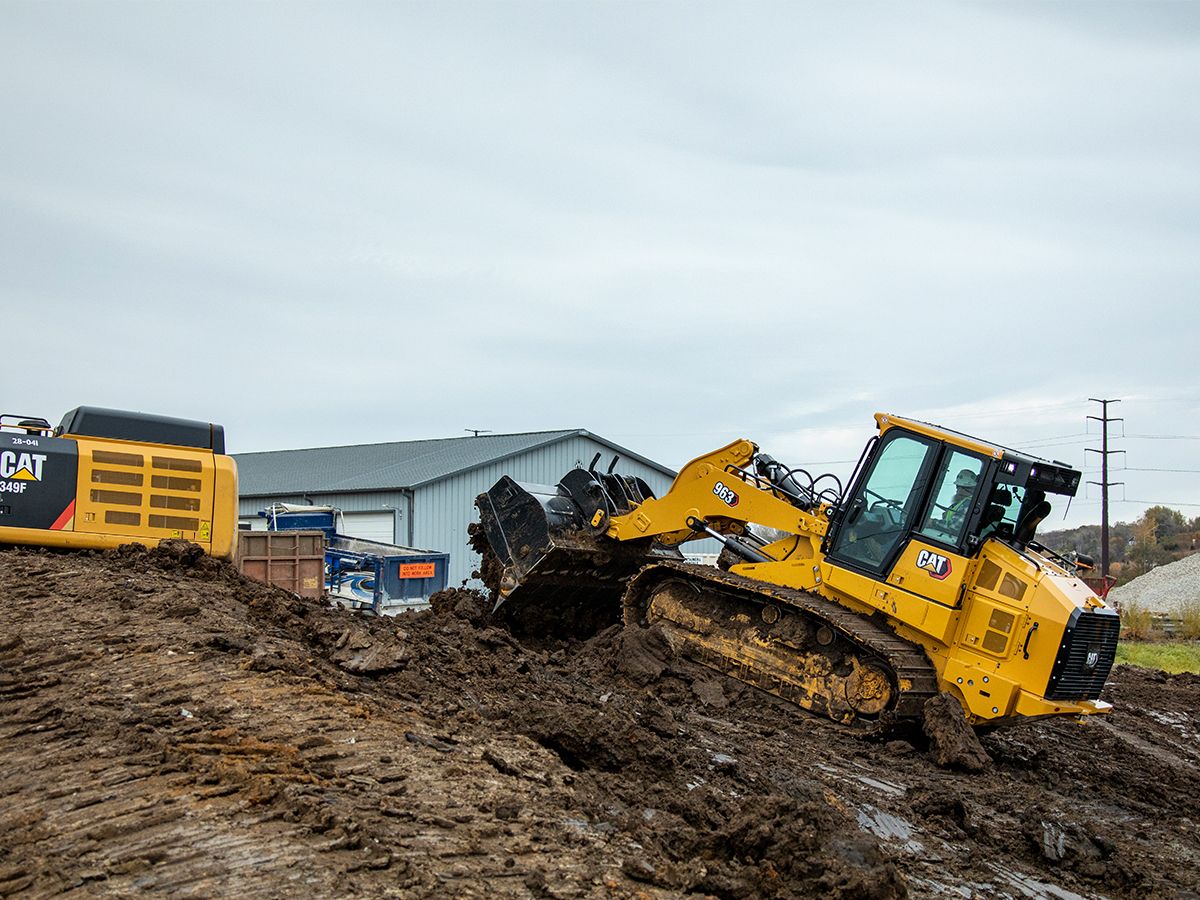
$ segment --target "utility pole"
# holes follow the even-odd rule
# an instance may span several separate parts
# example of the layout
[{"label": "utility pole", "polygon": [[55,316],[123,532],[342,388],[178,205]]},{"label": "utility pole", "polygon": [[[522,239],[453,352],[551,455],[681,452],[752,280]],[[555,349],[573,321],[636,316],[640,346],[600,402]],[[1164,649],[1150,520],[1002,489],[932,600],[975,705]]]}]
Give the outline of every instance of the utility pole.
[{"label": "utility pole", "polygon": [[1091,402],[1101,403],[1102,409],[1102,416],[1090,416],[1086,418],[1101,422],[1102,430],[1102,447],[1099,451],[1092,448],[1085,448],[1085,452],[1096,452],[1101,454],[1101,482],[1092,481],[1088,484],[1098,484],[1101,488],[1102,516],[1101,539],[1101,577],[1107,579],[1109,571],[1109,519],[1108,490],[1111,485],[1120,485],[1124,482],[1111,483],[1108,479],[1108,456],[1114,453],[1124,453],[1124,450],[1108,450],[1108,426],[1110,422],[1123,422],[1123,418],[1109,418],[1108,413],[1108,404],[1121,402],[1115,399],[1105,399],[1089,398]]}]

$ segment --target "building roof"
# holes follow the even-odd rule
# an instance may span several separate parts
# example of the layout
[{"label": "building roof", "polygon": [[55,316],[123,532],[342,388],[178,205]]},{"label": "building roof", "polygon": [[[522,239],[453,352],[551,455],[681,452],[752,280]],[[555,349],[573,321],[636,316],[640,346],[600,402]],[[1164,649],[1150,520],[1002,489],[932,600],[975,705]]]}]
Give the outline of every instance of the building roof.
[{"label": "building roof", "polygon": [[427,440],[320,448],[271,451],[235,454],[239,478],[239,494],[244,497],[307,493],[313,494],[411,489],[562,441],[577,436],[587,437],[616,451],[624,457],[634,459],[671,477],[675,474],[672,470],[582,429],[516,434],[495,434]]}]

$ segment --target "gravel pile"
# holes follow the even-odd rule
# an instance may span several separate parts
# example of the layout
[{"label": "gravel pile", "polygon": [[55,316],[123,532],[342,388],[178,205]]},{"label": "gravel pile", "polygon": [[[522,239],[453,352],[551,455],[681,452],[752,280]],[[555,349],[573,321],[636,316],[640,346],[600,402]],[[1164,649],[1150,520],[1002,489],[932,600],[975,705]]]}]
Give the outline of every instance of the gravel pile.
[{"label": "gravel pile", "polygon": [[1133,604],[1152,611],[1173,614],[1178,613],[1182,607],[1200,602],[1200,553],[1196,553],[1172,563],[1156,568],[1124,585],[1112,589],[1108,598],[1124,605]]}]

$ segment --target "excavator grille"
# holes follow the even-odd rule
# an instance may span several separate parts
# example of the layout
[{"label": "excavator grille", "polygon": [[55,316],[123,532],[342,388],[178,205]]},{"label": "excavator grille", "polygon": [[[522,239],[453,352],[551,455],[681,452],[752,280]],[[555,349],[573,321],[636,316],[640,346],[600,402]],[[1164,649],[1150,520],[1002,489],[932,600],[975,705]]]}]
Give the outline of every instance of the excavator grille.
[{"label": "excavator grille", "polygon": [[1105,609],[1091,612],[1077,611],[1065,631],[1062,643],[1051,674],[1045,696],[1052,700],[1097,700],[1114,662],[1120,627],[1120,617],[1112,610]]},{"label": "excavator grille", "polygon": [[177,451],[157,449],[147,452],[115,451],[91,447],[82,442],[79,458],[83,483],[91,485],[79,498],[74,527],[74,531],[110,533],[155,539],[174,536],[204,542],[210,541],[214,490],[210,464],[208,472],[200,453],[181,448]]}]

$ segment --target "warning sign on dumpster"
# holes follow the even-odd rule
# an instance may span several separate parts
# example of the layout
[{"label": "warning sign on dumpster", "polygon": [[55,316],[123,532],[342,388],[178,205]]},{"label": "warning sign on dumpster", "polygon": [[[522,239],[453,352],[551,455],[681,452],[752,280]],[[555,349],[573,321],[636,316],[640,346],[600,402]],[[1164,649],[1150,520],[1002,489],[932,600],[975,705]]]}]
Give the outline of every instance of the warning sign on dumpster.
[{"label": "warning sign on dumpster", "polygon": [[399,578],[404,579],[420,579],[433,577],[435,574],[435,563],[431,562],[425,563],[412,563],[399,565]]}]

